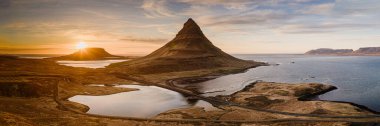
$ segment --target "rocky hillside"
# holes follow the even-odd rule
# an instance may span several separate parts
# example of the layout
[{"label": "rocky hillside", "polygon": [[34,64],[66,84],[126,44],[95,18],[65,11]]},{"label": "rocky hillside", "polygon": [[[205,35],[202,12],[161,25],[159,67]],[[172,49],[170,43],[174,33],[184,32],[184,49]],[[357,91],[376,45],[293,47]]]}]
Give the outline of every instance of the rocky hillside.
[{"label": "rocky hillside", "polygon": [[60,60],[96,60],[113,59],[121,59],[126,57],[111,55],[113,54],[108,53],[105,49],[101,48],[84,48],[86,49],[77,50],[79,51],[75,52],[72,54],[64,56],[49,58],[47,59]]},{"label": "rocky hillside", "polygon": [[329,55],[342,54],[346,54],[351,53],[354,51],[351,49],[335,49],[325,48],[321,48],[319,49],[311,50],[305,53],[305,54],[314,55]]},{"label": "rocky hillside", "polygon": [[108,68],[117,68],[125,72],[141,74],[163,73],[170,72],[187,71],[203,69],[222,68],[246,68],[255,67],[264,64],[256,62],[238,59],[224,52],[220,49],[213,45],[202,32],[200,27],[190,18],[184,25],[182,29],[178,33],[175,38],[162,47],[148,55],[144,57],[129,61],[113,64]]},{"label": "rocky hillside", "polygon": [[380,47],[363,47],[365,48],[360,48],[353,53],[357,54],[369,54],[380,55]]},{"label": "rocky hillside", "polygon": [[311,50],[305,53],[305,54],[310,55],[344,55],[351,56],[349,55],[356,56],[380,56],[380,47],[365,47],[354,51],[353,49],[332,49],[324,48],[313,50]]}]

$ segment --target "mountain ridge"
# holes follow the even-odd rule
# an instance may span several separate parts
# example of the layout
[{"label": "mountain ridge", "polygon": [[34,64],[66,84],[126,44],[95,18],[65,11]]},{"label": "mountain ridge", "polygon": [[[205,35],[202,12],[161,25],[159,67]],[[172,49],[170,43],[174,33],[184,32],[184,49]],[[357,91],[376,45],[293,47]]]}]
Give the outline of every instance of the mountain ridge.
[{"label": "mountain ridge", "polygon": [[307,55],[336,55],[359,56],[380,56],[380,47],[362,47],[357,50],[349,49],[338,49],[322,48],[311,50],[305,53]]}]

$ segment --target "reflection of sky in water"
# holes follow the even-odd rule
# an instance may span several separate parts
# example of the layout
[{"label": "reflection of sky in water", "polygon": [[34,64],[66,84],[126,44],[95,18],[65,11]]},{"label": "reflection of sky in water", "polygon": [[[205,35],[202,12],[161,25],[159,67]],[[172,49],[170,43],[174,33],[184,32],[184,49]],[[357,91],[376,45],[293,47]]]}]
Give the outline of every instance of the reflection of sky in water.
[{"label": "reflection of sky in water", "polygon": [[113,63],[121,62],[126,61],[128,60],[96,60],[94,61],[57,61],[58,64],[69,66],[75,67],[79,67],[94,68],[104,68],[109,65]]},{"label": "reflection of sky in water", "polygon": [[49,57],[44,57],[30,56],[22,56],[19,58],[32,59],[42,59],[47,58]]},{"label": "reflection of sky in water", "polygon": [[250,82],[256,80],[260,80],[274,82],[297,83],[306,82],[314,82],[334,85],[338,87],[338,90],[332,91],[318,97],[321,99],[326,100],[344,101],[351,102],[363,105],[375,110],[380,111],[380,62],[380,57],[368,57],[346,56],[342,57],[332,56],[315,56],[293,55],[235,55],[238,57],[244,59],[248,59],[268,62],[274,64],[281,64],[278,66],[264,66],[248,70],[246,73],[234,74],[220,77],[216,79],[196,84],[196,85],[200,87],[202,92],[210,92],[227,90],[223,92],[208,93],[204,95],[211,96],[226,94],[230,94],[241,89]]},{"label": "reflection of sky in water", "polygon": [[71,98],[68,100],[84,104],[90,107],[88,113],[95,114],[117,116],[142,117],[151,117],[171,109],[181,108],[193,106],[205,107],[207,111],[214,108],[208,103],[203,101],[198,101],[194,103],[190,103],[179,93],[159,87],[153,86],[126,85],[122,85],[117,87],[135,88],[139,89],[138,91],[124,92],[110,95],[98,96],[92,96],[78,95]]},{"label": "reflection of sky in water", "polygon": [[62,56],[61,55],[53,54],[9,54],[15,56],[16,56],[20,58],[31,59],[42,59],[52,57]]}]

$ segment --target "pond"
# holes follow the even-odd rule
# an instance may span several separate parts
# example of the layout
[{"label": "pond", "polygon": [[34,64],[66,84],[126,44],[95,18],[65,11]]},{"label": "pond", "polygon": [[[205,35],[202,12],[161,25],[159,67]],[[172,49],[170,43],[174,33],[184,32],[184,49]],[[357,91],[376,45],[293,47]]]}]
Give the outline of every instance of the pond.
[{"label": "pond", "polygon": [[68,66],[77,67],[94,68],[104,68],[109,65],[113,63],[123,62],[124,61],[128,61],[126,60],[102,60],[86,61],[75,61],[66,60],[62,61],[57,61],[58,64]]},{"label": "pond", "polygon": [[131,88],[135,88],[140,90],[107,95],[97,96],[79,95],[69,98],[69,101],[77,102],[85,105],[89,106],[90,110],[86,113],[113,116],[137,117],[146,118],[154,117],[158,114],[172,109],[183,108],[194,106],[204,107],[206,111],[207,110],[213,110],[217,109],[210,104],[204,101],[199,100],[195,101],[189,100],[181,94],[167,89],[155,86],[128,85],[120,85],[115,87]]}]

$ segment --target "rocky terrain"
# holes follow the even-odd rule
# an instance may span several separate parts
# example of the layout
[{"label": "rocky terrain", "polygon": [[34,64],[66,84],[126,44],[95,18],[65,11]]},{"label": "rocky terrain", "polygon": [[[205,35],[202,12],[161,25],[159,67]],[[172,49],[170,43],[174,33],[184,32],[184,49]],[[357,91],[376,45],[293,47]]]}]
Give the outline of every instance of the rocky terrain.
[{"label": "rocky terrain", "polygon": [[101,48],[84,48],[86,49],[81,49],[69,55],[57,57],[49,58],[46,59],[59,60],[97,60],[114,59],[126,59],[127,57],[113,55],[107,52],[105,49]]},{"label": "rocky terrain", "polygon": [[[92,125],[96,126],[113,125],[211,125],[350,125],[355,123],[349,122],[345,119],[325,118],[297,116],[261,111],[256,109],[265,109],[283,112],[288,112],[306,114],[313,114],[330,116],[353,115],[373,115],[370,112],[347,103],[343,103],[324,101],[303,101],[298,99],[301,97],[316,94],[334,89],[332,86],[319,84],[286,84],[262,82],[256,83],[246,87],[242,90],[231,95],[225,96],[210,97],[210,99],[222,100],[243,106],[247,106],[248,108],[232,105],[217,104],[220,110],[207,111],[202,108],[194,107],[172,110],[160,114],[151,120],[128,118],[117,118],[84,114],[89,109],[87,106],[67,101],[67,98],[76,95],[104,95],[135,90],[133,89],[117,88],[108,86],[102,87],[86,86],[86,84],[103,83],[134,83],[130,81],[118,78],[108,73],[103,69],[96,69],[76,68],[59,65],[49,60],[17,59],[0,60],[1,75],[3,81],[15,80],[37,86],[36,91],[38,95],[27,96],[21,95],[13,90],[4,90],[14,95],[0,95],[0,125],[28,125],[32,126],[41,125],[66,125],[70,126],[83,125]],[[377,118],[353,118],[348,121],[367,122],[376,122]],[[151,76],[162,83],[169,79],[175,79],[176,75],[171,77],[146,75]],[[177,76],[200,76],[204,73],[192,74],[176,72]],[[58,84],[58,89],[59,95],[55,97],[56,84]],[[5,83],[1,83],[0,87],[4,88]],[[13,79],[4,79],[4,77],[13,77]],[[298,120],[307,120],[305,121],[296,121]]]},{"label": "rocky terrain", "polygon": [[[363,115],[373,115],[371,112],[357,107],[347,103],[343,103],[324,101],[305,101],[300,99],[304,97],[316,96],[318,94],[336,89],[334,86],[312,83],[294,84],[278,83],[264,82],[257,82],[259,83],[254,83],[246,87],[242,90],[230,95],[211,97],[217,99],[231,103],[235,105],[223,105],[217,106],[222,109],[208,111],[203,108],[197,107],[185,108],[172,110],[159,114],[154,118],[177,118],[179,119],[190,118],[194,119],[199,118],[213,120],[211,119],[226,120],[279,120],[283,119],[316,120],[320,119],[325,120],[334,120],[338,122],[331,121],[328,125],[349,125],[352,123],[344,123],[337,121],[338,119],[330,119],[339,116],[345,116],[354,115],[358,116]],[[366,121],[375,121],[375,118]],[[303,124],[306,125],[313,125],[313,123]],[[319,118],[324,116],[332,118]],[[355,118],[350,118],[351,121],[356,120]],[[293,113],[298,113],[295,115],[291,114]],[[275,123],[271,123],[271,125],[275,125]],[[300,116],[304,114],[304,117]]]},{"label": "rocky terrain", "polygon": [[354,51],[353,49],[335,49],[323,48],[312,50],[309,51],[304,54],[309,55],[335,55],[352,56],[380,56],[380,47],[362,47],[364,48],[359,48],[359,49]]}]

